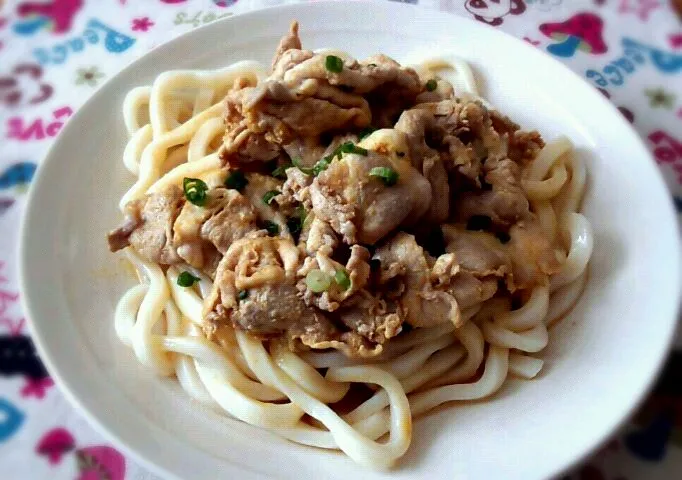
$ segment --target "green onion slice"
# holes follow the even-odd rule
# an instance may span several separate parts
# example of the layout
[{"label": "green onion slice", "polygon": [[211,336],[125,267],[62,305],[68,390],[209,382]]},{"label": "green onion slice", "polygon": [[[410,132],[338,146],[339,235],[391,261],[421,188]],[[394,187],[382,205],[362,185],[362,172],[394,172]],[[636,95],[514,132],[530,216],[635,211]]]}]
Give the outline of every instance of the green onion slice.
[{"label": "green onion slice", "polygon": [[183,189],[186,199],[193,204],[200,206],[204,206],[208,200],[207,193],[208,187],[206,183],[200,179],[184,177],[183,182]]},{"label": "green onion slice", "polygon": [[437,86],[437,82],[435,79],[431,79],[427,81],[425,86],[427,91],[431,92],[432,91],[436,90]]},{"label": "green onion slice", "polygon": [[320,174],[323,171],[327,169],[332,160],[332,156],[327,156],[318,161],[313,167],[312,170],[313,175],[316,176]]},{"label": "green onion slice", "polygon": [[318,269],[312,269],[306,276],[305,281],[307,286],[312,292],[317,293],[321,293],[327,290],[330,286],[332,281],[332,276]]},{"label": "green onion slice", "polygon": [[246,178],[244,174],[241,170],[236,169],[236,170],[231,171],[228,177],[225,182],[225,186],[228,188],[233,189],[240,191],[248,184],[248,180]]},{"label": "green onion slice", "polygon": [[292,161],[293,165],[303,172],[303,173],[307,175],[311,175],[314,169],[310,167],[306,167],[302,165],[302,160],[300,157],[296,157],[292,159]]},{"label": "green onion slice", "polygon": [[239,300],[243,300],[247,298],[248,296],[248,290],[240,290],[238,293],[238,298]]},{"label": "green onion slice", "polygon": [[280,194],[280,192],[276,190],[270,190],[264,194],[262,198],[264,203],[268,205],[271,204],[274,198],[275,197]]},{"label": "green onion slice", "polygon": [[282,165],[275,168],[272,172],[272,176],[276,178],[282,179],[286,179],[286,171],[287,169],[292,167],[292,164],[288,163],[283,165]]},{"label": "green onion slice", "polygon": [[184,287],[191,287],[195,283],[200,281],[200,278],[192,275],[189,271],[184,271],[180,273],[177,279],[177,285]]},{"label": "green onion slice", "polygon": [[328,55],[325,59],[325,68],[329,71],[333,73],[340,73],[343,69],[343,61],[340,57],[332,55]]},{"label": "green onion slice", "polygon": [[348,273],[344,269],[340,269],[335,272],[334,278],[336,282],[343,290],[347,290],[350,287],[351,283]]},{"label": "green onion slice", "polygon": [[352,153],[361,155],[366,156],[368,155],[368,150],[357,146],[351,142],[345,142],[337,148],[334,154],[341,158],[342,153]]},{"label": "green onion slice", "polygon": [[400,175],[393,169],[389,167],[375,167],[370,170],[369,175],[372,177],[376,177],[382,180],[386,186],[392,186],[396,184]]}]

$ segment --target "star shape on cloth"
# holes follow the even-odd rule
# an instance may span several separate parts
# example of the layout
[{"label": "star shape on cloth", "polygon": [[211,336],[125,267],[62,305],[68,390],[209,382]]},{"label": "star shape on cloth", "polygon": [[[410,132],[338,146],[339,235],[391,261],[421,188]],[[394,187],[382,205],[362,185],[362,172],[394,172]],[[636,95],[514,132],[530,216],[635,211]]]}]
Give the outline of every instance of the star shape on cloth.
[{"label": "star shape on cloth", "polygon": [[661,0],[621,0],[619,8],[619,13],[627,13],[632,12],[636,14],[640,19],[644,21],[648,20],[649,14],[654,10],[662,6]]},{"label": "star shape on cloth", "polygon": [[79,68],[76,73],[76,77],[75,82],[78,85],[86,84],[90,86],[96,86],[98,82],[105,75],[95,66],[87,68]]},{"label": "star shape on cloth", "polygon": [[675,98],[675,95],[670,93],[659,87],[655,89],[646,89],[645,93],[649,98],[650,107],[654,108],[663,107],[667,109],[672,109]]},{"label": "star shape on cloth", "polygon": [[139,18],[132,19],[132,31],[140,31],[147,32],[149,28],[156,24],[150,20],[149,17],[143,17]]}]

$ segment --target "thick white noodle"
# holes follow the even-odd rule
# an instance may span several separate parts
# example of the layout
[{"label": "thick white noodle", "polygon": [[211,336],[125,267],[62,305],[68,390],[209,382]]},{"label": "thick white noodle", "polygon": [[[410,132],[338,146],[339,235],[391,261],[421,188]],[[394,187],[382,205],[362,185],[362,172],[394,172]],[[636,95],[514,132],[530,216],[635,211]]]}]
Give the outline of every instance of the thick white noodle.
[{"label": "thick white noodle", "polygon": [[495,323],[508,329],[516,332],[530,329],[542,323],[547,315],[549,304],[549,285],[539,285],[534,288],[530,298],[522,307],[516,310],[502,313],[495,317]]},{"label": "thick white noodle", "polygon": [[544,364],[543,360],[518,353],[511,353],[509,359],[509,374],[526,379],[531,379],[536,377],[541,370]]}]

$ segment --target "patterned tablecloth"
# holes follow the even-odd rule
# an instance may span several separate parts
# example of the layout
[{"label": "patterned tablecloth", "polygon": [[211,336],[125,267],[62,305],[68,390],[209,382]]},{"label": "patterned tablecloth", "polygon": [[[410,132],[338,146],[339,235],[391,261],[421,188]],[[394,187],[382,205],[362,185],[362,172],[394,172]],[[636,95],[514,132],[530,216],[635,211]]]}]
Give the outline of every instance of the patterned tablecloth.
[{"label": "patterned tablecloth", "polygon": [[[25,192],[38,163],[65,122],[101,84],[127,64],[160,43],[199,26],[236,13],[282,2],[275,0],[47,0],[0,2],[0,478],[7,480],[51,479],[112,480],[156,478],[111,446],[65,400],[34,353],[19,303],[16,254],[18,227],[25,203]],[[423,7],[445,10],[496,26],[526,41],[566,64],[613,101],[649,145],[666,179],[678,210],[682,212],[682,25],[673,5],[682,2],[659,0],[403,0]],[[589,480],[682,479],[682,350],[674,353],[653,395],[623,432],[568,478]]]}]

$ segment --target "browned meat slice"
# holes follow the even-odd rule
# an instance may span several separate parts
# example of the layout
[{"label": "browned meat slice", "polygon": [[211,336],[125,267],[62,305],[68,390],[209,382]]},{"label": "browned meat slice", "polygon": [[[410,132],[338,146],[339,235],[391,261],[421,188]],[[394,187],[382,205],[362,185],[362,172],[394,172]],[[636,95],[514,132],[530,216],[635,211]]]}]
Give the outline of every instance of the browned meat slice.
[{"label": "browned meat slice", "polygon": [[451,279],[447,289],[456,299],[459,306],[463,309],[477,305],[493,297],[498,289],[498,279],[495,277],[489,277],[479,278],[468,272],[461,272]]},{"label": "browned meat slice", "polygon": [[442,229],[445,237],[447,254],[440,256],[433,267],[432,274],[438,284],[452,294],[456,299],[461,308],[465,308],[476,305],[491,298],[498,290],[498,280],[506,278],[510,282],[512,270],[511,261],[504,245],[490,233],[467,231],[461,228],[446,224]]},{"label": "browned meat slice", "polygon": [[413,236],[400,231],[378,249],[373,258],[379,260],[381,265],[379,283],[389,284],[401,279],[404,283],[404,290],[398,302],[405,313],[406,321],[414,327],[429,327],[450,321],[458,326],[461,321],[461,314],[460,309],[454,296],[446,291],[434,288],[431,279],[431,272],[424,251],[416,242]]},{"label": "browned meat slice", "polygon": [[465,192],[458,197],[456,202],[458,218],[464,222],[475,216],[482,216],[489,217],[496,226],[508,227],[523,219],[529,218],[530,214],[529,207],[529,202],[521,185],[521,174],[519,165],[508,158],[497,162],[489,161],[484,165],[485,177],[485,182],[490,186],[490,190],[474,192]]},{"label": "browned meat slice", "polygon": [[512,226],[509,233],[511,238],[508,246],[513,268],[513,288],[526,289],[546,282],[547,276],[560,272],[561,265],[550,242],[537,221],[529,220]]},{"label": "browned meat slice", "polygon": [[516,131],[509,139],[509,148],[508,155],[510,159],[522,165],[526,164],[536,157],[545,144],[540,135],[537,131],[526,132],[522,131]]},{"label": "browned meat slice", "polygon": [[206,299],[204,305],[204,330],[210,338],[221,325],[228,324],[262,338],[284,335],[293,348],[335,348],[350,356],[366,357],[376,355],[382,351],[381,345],[373,343],[368,339],[353,331],[342,331],[337,327],[318,310],[306,306],[294,285],[295,273],[299,260],[299,251],[290,240],[278,238],[264,237],[253,239],[241,239],[232,244],[218,267],[212,292]]},{"label": "browned meat slice", "polygon": [[[415,222],[425,214],[431,204],[431,189],[427,180],[406,161],[377,153],[370,150],[367,156],[356,154],[347,154],[340,160],[332,162],[328,168],[315,178],[310,190],[314,212],[317,217],[329,223],[336,232],[343,236],[345,242],[349,244],[361,243],[374,244],[402,224]],[[399,174],[396,185],[388,186],[379,179],[370,176],[370,170],[379,167],[391,168]]]},{"label": "browned meat slice", "polygon": [[273,67],[277,64],[282,55],[289,50],[295,49],[300,50],[302,47],[298,32],[299,27],[298,22],[294,21],[290,25],[290,30],[280,41],[276,50],[274,58],[272,63]]},{"label": "browned meat slice", "polygon": [[293,93],[278,80],[267,80],[255,87],[248,86],[231,90],[226,97],[226,133],[224,139],[223,156],[229,159],[234,157],[238,161],[266,161],[277,157],[281,151],[281,145],[289,144],[298,137],[316,137],[327,131],[355,129],[369,125],[371,117],[369,106],[364,98],[327,86],[316,86],[314,90],[305,94]]},{"label": "browned meat slice", "polygon": [[[285,331],[288,327],[301,313],[305,307],[301,299],[297,297],[294,282],[299,259],[299,251],[290,240],[279,238],[262,237],[258,238],[243,238],[232,243],[219,265],[212,292],[204,302],[205,329],[210,335],[218,323],[230,320],[234,326],[259,335],[267,335]],[[278,308],[280,304],[285,305],[286,309]]]},{"label": "browned meat slice", "polygon": [[108,233],[108,240],[110,251],[115,252],[125,248],[130,245],[129,238],[133,231],[140,225],[142,221],[138,214],[139,211],[131,209],[129,214],[125,216],[122,225]]},{"label": "browned meat slice", "polygon": [[511,272],[511,262],[503,244],[493,235],[486,232],[468,231],[452,225],[444,225],[442,229],[446,243],[446,251],[455,255],[455,259],[461,271],[466,271],[480,278],[492,275],[501,277]]},{"label": "browned meat slice", "polygon": [[[300,279],[297,285],[298,289],[307,305],[313,305],[322,310],[330,312],[337,310],[344,301],[353,297],[355,293],[363,289],[368,283],[370,272],[370,267],[368,262],[370,257],[369,252],[366,248],[359,245],[353,245],[350,250],[350,256],[345,266],[330,258],[325,252],[331,250],[329,247],[313,252],[311,257],[306,258],[303,265],[298,272]],[[324,277],[329,280],[329,287],[320,292],[311,290],[307,283],[306,278],[310,272]],[[347,275],[348,285],[339,284],[335,279],[337,272],[343,272]]]},{"label": "browned meat slice", "polygon": [[377,126],[390,126],[404,108],[412,104],[423,88],[416,73],[411,69],[402,67],[395,61],[383,55],[371,57],[362,62],[352,61],[345,62],[340,71],[333,71],[326,67],[327,55],[301,50],[298,34],[298,25],[293,23],[289,34],[282,39],[278,48],[270,77],[255,86],[238,81],[226,97],[225,132],[222,156],[230,162],[261,161],[276,158],[281,152],[281,146],[301,138],[315,138],[326,132],[357,130],[369,125],[373,115]]},{"label": "browned meat slice", "polygon": [[339,311],[339,316],[342,322],[353,331],[375,343],[382,344],[399,334],[402,330],[402,325],[404,318],[401,308],[396,302],[387,301],[366,291],[361,291],[354,297],[352,303]]},{"label": "browned meat slice", "polygon": [[329,224],[317,218],[313,218],[308,229],[302,233],[301,238],[305,243],[305,249],[309,256],[315,255],[317,252],[328,257],[332,254],[333,250],[338,246],[339,242],[336,234]]},{"label": "browned meat slice", "polygon": [[311,167],[325,155],[326,148],[320,145],[311,138],[304,140],[296,138],[295,140],[283,147],[287,154],[292,159],[297,159],[304,167]]},{"label": "browned meat slice", "polygon": [[383,352],[383,345],[372,342],[365,337],[354,331],[342,331],[336,326],[321,312],[313,310],[309,314],[304,316],[286,332],[289,346],[292,351],[307,349],[327,349],[332,348],[342,352],[349,357],[364,358],[371,358]]},{"label": "browned meat slice", "polygon": [[292,208],[299,203],[303,205],[309,211],[312,207],[312,202],[310,194],[310,187],[312,183],[313,177],[304,173],[296,167],[286,169],[287,178],[282,187],[281,194],[275,198],[278,204],[287,208]]},{"label": "browned meat slice", "polygon": [[417,108],[403,112],[395,126],[395,130],[402,132],[407,136],[407,143],[409,147],[410,159],[415,168],[422,173],[429,182],[431,186],[432,201],[426,219],[433,223],[441,223],[449,217],[450,187],[448,181],[448,175],[443,162],[441,153],[427,144],[426,139],[428,132],[433,129],[435,120],[433,114],[426,110]]},{"label": "browned meat slice", "polygon": [[235,190],[220,187],[209,190],[207,194],[208,200],[204,206],[198,206],[186,201],[173,226],[173,243],[176,247],[178,255],[184,259],[187,263],[201,269],[213,256],[211,252],[217,250],[220,254],[224,254],[233,242],[258,230],[256,223],[257,217],[254,209],[249,200]]},{"label": "browned meat slice", "polygon": [[409,96],[412,103],[422,89],[418,75],[410,68],[401,67],[397,62],[385,55],[380,54],[369,57],[361,62],[354,60],[345,62],[340,72],[332,72],[325,65],[327,54],[317,54],[301,62],[286,72],[283,76],[288,85],[300,85],[311,79],[322,80],[333,86],[342,86],[344,90],[360,95],[376,91],[379,87],[386,86],[388,90],[398,90]]},{"label": "browned meat slice", "polygon": [[125,219],[123,225],[109,234],[109,243],[113,252],[130,244],[142,257],[150,261],[163,264],[172,264],[181,261],[172,242],[173,236],[173,225],[184,203],[184,197],[182,192],[177,186],[172,186],[163,191],[149,195],[141,199],[129,203],[125,208]]},{"label": "browned meat slice", "polygon": [[243,191],[244,195],[248,200],[257,214],[258,218],[261,222],[272,222],[278,226],[280,236],[289,238],[289,232],[286,223],[286,219],[283,213],[276,206],[273,202],[265,203],[263,199],[266,193],[280,191],[282,182],[270,176],[256,173],[250,173],[246,175],[248,182]]},{"label": "browned meat slice", "polygon": [[231,318],[233,325],[250,333],[262,336],[282,334],[292,326],[303,314],[307,307],[297,295],[297,291],[294,285],[288,284],[275,284],[249,290],[248,297],[239,301],[237,306],[233,312]]}]

